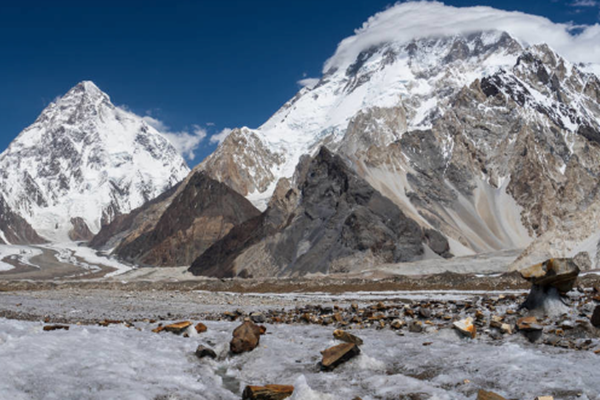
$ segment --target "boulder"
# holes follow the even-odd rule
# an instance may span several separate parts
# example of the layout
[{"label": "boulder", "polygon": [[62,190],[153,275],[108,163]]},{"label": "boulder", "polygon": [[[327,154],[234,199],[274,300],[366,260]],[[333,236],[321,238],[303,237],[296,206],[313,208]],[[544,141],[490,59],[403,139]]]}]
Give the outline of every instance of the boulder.
[{"label": "boulder", "polygon": [[363,340],[362,339],[343,330],[338,329],[333,332],[333,336],[338,340],[348,343],[353,343],[359,346],[363,344]]},{"label": "boulder", "polygon": [[235,354],[240,354],[244,352],[248,352],[254,350],[259,345],[261,330],[259,326],[250,321],[246,321],[233,331],[233,338],[230,344],[230,351]]},{"label": "boulder", "polygon": [[360,354],[360,350],[358,346],[354,343],[342,343],[342,344],[329,348],[321,352],[322,356],[322,360],[320,366],[323,371],[330,371],[334,369],[339,365],[351,359]]},{"label": "boulder", "polygon": [[576,262],[571,258],[554,258],[519,271],[522,278],[526,279],[533,284],[544,288],[549,287],[553,287],[557,289],[562,293],[566,293],[573,289],[580,270]]},{"label": "boulder", "polygon": [[188,321],[181,321],[183,322],[179,322],[164,326],[162,330],[173,333],[178,334],[182,334],[186,329],[192,325],[192,322]]},{"label": "boulder", "polygon": [[202,333],[207,331],[207,327],[202,323],[198,323],[195,327],[196,332],[198,333]]},{"label": "boulder", "polygon": [[207,357],[214,359],[218,358],[217,357],[216,353],[211,349],[205,346],[201,345],[199,345],[196,350],[195,353],[196,356],[201,359]]},{"label": "boulder", "polygon": [[267,385],[263,386],[246,386],[243,392],[242,397],[243,400],[281,400],[289,397],[293,394],[294,386],[288,385]]},{"label": "boulder", "polygon": [[476,327],[473,323],[473,318],[469,317],[459,321],[453,322],[453,327],[460,333],[463,335],[475,339],[477,331]]},{"label": "boulder", "polygon": [[592,315],[591,319],[591,323],[594,327],[599,328],[600,328],[600,305],[598,306],[596,306]]},{"label": "boulder", "polygon": [[486,391],[484,390],[479,390],[477,398],[477,400],[506,400],[505,398],[495,393]]}]

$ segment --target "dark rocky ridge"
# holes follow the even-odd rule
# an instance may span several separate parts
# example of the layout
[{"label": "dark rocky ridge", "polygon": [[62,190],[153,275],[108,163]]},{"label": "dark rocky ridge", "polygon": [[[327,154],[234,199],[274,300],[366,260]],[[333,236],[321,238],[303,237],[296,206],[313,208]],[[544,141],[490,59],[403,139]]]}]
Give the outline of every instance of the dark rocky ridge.
[{"label": "dark rocky ridge", "polygon": [[[28,222],[17,214],[13,212],[5,201],[1,195],[0,197],[0,230],[11,244],[41,244],[46,242],[43,238],[38,235]],[[0,244],[6,244],[1,238],[0,239]]]},{"label": "dark rocky ridge", "polygon": [[136,210],[129,215],[118,219],[99,233],[98,238],[92,241],[92,245],[100,246],[117,233],[128,229],[137,220],[156,219],[155,225],[138,228],[128,232],[115,250],[115,254],[128,261],[146,265],[171,266],[188,265],[216,241],[228,233],[232,227],[260,214],[258,210],[246,199],[224,184],[207,177],[205,173],[195,172],[179,188]]},{"label": "dark rocky ridge", "polygon": [[317,273],[343,272],[363,267],[373,262],[401,262],[414,260],[423,256],[425,252],[424,244],[431,243],[431,247],[445,257],[450,256],[448,242],[439,232],[431,230],[424,231],[415,221],[409,218],[390,200],[383,196],[353,171],[341,157],[322,148],[310,164],[304,178],[299,185],[299,196],[293,196],[293,189],[286,195],[295,206],[284,210],[272,201],[271,206],[262,214],[232,229],[230,233],[207,250],[191,265],[190,271],[196,275],[221,277],[242,276],[294,276]]}]

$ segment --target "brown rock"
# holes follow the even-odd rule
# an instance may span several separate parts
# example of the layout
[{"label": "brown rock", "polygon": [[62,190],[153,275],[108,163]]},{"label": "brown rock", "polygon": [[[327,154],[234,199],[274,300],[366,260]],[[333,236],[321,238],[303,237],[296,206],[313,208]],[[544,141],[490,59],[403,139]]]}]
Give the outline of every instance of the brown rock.
[{"label": "brown rock", "polygon": [[488,392],[484,390],[479,390],[477,398],[477,400],[506,400],[505,398],[497,394],[492,392]]},{"label": "brown rock", "polygon": [[537,318],[533,316],[529,316],[531,317],[526,317],[520,318],[517,322],[517,326],[520,331],[531,331],[542,330],[543,328],[538,322]]},{"label": "brown rock", "polygon": [[202,323],[198,323],[195,327],[196,332],[198,333],[202,333],[207,331],[207,327]]},{"label": "brown rock", "polygon": [[246,386],[243,392],[242,397],[243,400],[281,400],[290,397],[293,393],[294,387],[290,385],[267,385],[263,386]]},{"label": "brown rock", "polygon": [[159,333],[163,331],[164,330],[164,326],[161,325],[163,324],[159,324],[156,328],[152,330],[152,332],[157,333]]},{"label": "brown rock", "polygon": [[230,349],[232,353],[237,354],[254,350],[259,344],[261,332],[260,328],[257,325],[250,321],[245,321],[242,325],[238,326],[233,332],[233,338],[230,344]]},{"label": "brown rock", "polygon": [[353,343],[359,346],[363,344],[363,340],[362,339],[343,330],[338,329],[333,332],[333,336],[338,340],[348,343]]},{"label": "brown rock", "polygon": [[69,330],[69,326],[67,325],[61,325],[55,324],[57,325],[47,325],[43,327],[44,332],[45,331],[64,330]]},{"label": "brown rock", "polygon": [[347,361],[360,354],[360,349],[356,344],[352,343],[342,343],[342,344],[329,348],[321,352],[323,357],[320,365],[322,370],[326,371],[330,371],[334,369],[339,365]]},{"label": "brown rock", "polygon": [[192,322],[188,321],[181,321],[183,322],[179,322],[172,324],[164,326],[163,330],[173,333],[178,334],[182,334],[188,327],[192,325]]},{"label": "brown rock", "polygon": [[98,325],[105,327],[106,327],[112,324],[121,324],[124,322],[120,320],[112,320],[108,319],[110,320],[104,320],[98,323]]},{"label": "brown rock", "polygon": [[519,271],[522,277],[536,285],[543,287],[555,287],[561,292],[565,293],[573,289],[574,285],[579,274],[580,270],[576,263],[570,258],[554,259],[550,259],[542,263],[534,265]]},{"label": "brown rock", "polygon": [[211,358],[216,359],[217,357],[216,353],[211,349],[202,345],[199,345],[196,350],[195,353],[196,356],[201,359],[206,357],[210,357]]}]

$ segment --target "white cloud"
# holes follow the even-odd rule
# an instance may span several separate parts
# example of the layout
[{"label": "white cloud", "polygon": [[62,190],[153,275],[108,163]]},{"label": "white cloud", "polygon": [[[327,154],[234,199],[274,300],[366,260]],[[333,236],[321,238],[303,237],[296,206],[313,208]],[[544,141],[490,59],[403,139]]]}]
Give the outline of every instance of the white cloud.
[{"label": "white cloud", "polygon": [[310,89],[314,88],[318,83],[321,80],[317,78],[306,78],[301,80],[300,80],[297,82],[300,86],[309,88]]},{"label": "white cloud", "polygon": [[209,140],[210,144],[221,144],[232,131],[233,130],[229,128],[225,128],[220,132],[211,136]]},{"label": "white cloud", "polygon": [[600,65],[600,25],[579,25],[555,23],[546,18],[519,12],[504,11],[485,6],[459,8],[445,5],[439,2],[420,1],[397,4],[373,16],[360,28],[356,30],[354,35],[343,40],[339,45],[334,55],[325,63],[323,73],[334,67],[345,68],[353,62],[360,52],[372,46],[387,42],[407,43],[414,38],[456,34],[466,34],[478,31],[493,30],[506,31],[522,43],[530,45],[541,43],[546,43],[572,62],[596,63]]},{"label": "white cloud", "polygon": [[162,121],[149,115],[147,115],[142,118],[146,123],[154,128],[158,131],[171,142],[181,155],[191,161],[195,159],[195,151],[201,142],[206,138],[207,134],[205,129],[197,125],[192,126],[191,132],[188,131],[172,132],[170,128]]},{"label": "white cloud", "polygon": [[593,0],[574,0],[570,5],[574,7],[595,7],[599,4],[597,1]]}]

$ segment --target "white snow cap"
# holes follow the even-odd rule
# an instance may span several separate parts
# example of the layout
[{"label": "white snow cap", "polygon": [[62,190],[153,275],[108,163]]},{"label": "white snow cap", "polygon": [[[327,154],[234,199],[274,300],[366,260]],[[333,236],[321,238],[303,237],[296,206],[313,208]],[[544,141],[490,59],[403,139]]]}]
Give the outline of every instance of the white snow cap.
[{"label": "white snow cap", "polygon": [[353,62],[361,52],[373,46],[388,42],[408,42],[417,38],[454,35],[493,30],[504,31],[525,44],[530,45],[546,43],[572,62],[583,63],[600,64],[600,25],[575,25],[571,23],[555,23],[546,18],[521,12],[500,10],[485,6],[467,7],[452,7],[436,1],[412,1],[395,5],[369,18],[353,35],[341,41],[335,53],[324,65],[323,73],[333,68],[345,68]]}]

